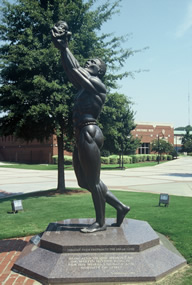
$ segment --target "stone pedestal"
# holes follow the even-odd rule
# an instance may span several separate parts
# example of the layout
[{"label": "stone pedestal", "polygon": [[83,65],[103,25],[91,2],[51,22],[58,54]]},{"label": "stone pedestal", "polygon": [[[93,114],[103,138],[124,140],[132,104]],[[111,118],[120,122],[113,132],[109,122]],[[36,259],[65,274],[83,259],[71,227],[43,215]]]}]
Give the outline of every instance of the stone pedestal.
[{"label": "stone pedestal", "polygon": [[116,220],[112,219],[106,219],[109,228],[105,231],[89,234],[80,233],[80,229],[95,221],[92,219],[80,219],[76,220],[66,220],[55,223],[51,223],[41,237],[40,242],[36,245],[29,243],[13,266],[13,270],[33,278],[45,284],[55,284],[88,283],[105,282],[109,283],[153,281],[157,280],[185,265],[186,261],[168,241],[165,237],[160,237],[151,227],[147,222],[130,219],[125,219],[120,228],[110,226]]}]

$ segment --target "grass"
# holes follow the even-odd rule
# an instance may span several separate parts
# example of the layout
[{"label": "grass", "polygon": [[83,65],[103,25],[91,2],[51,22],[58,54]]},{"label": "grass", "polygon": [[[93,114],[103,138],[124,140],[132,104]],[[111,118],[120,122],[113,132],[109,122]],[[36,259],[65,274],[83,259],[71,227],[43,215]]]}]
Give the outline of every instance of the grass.
[{"label": "grass", "polygon": [[[14,163],[8,164],[10,163],[5,163],[2,165],[0,165],[1,168],[13,168],[22,169],[39,170],[56,170],[58,169],[57,165],[51,164],[20,164]],[[72,167],[67,165],[66,168],[67,170],[70,167],[72,170]]]},{"label": "grass", "polygon": [[[90,193],[78,190],[70,190],[64,195],[60,195],[54,190],[45,191],[17,196],[16,199],[22,199],[24,210],[15,214],[10,213],[11,209],[11,202],[14,197],[0,199],[0,216],[1,222],[0,239],[10,238],[37,234],[43,232],[49,223],[65,219],[80,218],[87,218],[95,216],[93,205]],[[192,198],[175,196],[170,196],[170,204],[168,207],[158,206],[159,198],[159,194],[139,193],[116,191],[112,192],[123,202],[131,206],[131,210],[128,216],[130,218],[148,221],[154,230],[163,234],[170,239],[187,261],[189,266],[181,272],[176,272],[175,274],[167,277],[158,283],[160,285],[187,285],[192,284],[192,225],[191,221],[192,213]],[[116,213],[114,209],[107,205],[106,208],[106,217],[115,217]]]},{"label": "grass", "polygon": [[[10,163],[6,163],[2,165],[0,165],[1,168],[14,168],[21,169],[40,170],[56,170],[58,169],[57,165],[51,164],[20,164],[14,163],[8,164]],[[143,163],[125,164],[124,163],[124,167],[127,168],[145,167],[149,166],[153,166],[157,165],[157,162],[141,162]],[[115,170],[119,169],[120,170],[122,168],[119,168],[119,164],[110,164],[106,165],[102,164],[101,167],[102,170]],[[65,165],[65,170],[73,170],[73,167],[70,165]],[[164,163],[165,161],[161,162],[159,163]]]},{"label": "grass", "polygon": [[[78,191],[69,191],[67,195],[60,195],[53,191],[47,191],[39,193],[27,194],[19,196],[15,199],[22,199],[24,210],[16,214],[7,213],[11,210],[11,202],[13,198],[0,199],[0,210],[1,224],[0,239],[30,235],[36,234],[44,231],[49,223],[64,219],[94,217],[95,215],[91,196],[88,192],[82,193]],[[148,221],[155,231],[159,232],[170,238],[178,249],[185,257],[189,263],[192,263],[192,225],[191,221],[192,213],[192,198],[173,196],[170,197],[170,207],[158,206],[159,195],[155,194],[126,192],[120,191],[113,191],[118,198],[125,203],[132,206],[129,216],[130,218]],[[116,213],[114,209],[107,205],[106,212],[106,217],[115,217]],[[72,193],[76,193],[73,195],[69,195]]]},{"label": "grass", "polygon": [[[127,168],[131,168],[146,167],[153,166],[157,165],[157,162],[153,161],[151,162],[143,162],[130,164],[126,164],[122,165],[127,169]],[[117,170],[117,169],[121,170],[121,167],[119,167],[119,164],[105,164],[107,165],[102,164],[101,167],[102,170]],[[168,161],[163,161],[159,163],[164,163]]]}]

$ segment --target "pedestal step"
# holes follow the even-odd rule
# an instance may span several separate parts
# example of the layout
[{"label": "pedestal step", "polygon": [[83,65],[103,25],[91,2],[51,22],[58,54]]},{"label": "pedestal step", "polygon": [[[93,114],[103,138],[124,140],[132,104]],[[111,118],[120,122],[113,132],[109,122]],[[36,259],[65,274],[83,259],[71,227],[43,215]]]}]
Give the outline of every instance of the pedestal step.
[{"label": "pedestal step", "polygon": [[[129,219],[125,219],[121,228],[108,227],[106,231],[89,234],[84,234],[80,232],[80,228],[92,223],[93,219],[81,219],[79,220],[67,220],[50,224],[42,236],[39,245],[28,244],[14,265],[13,269],[20,273],[27,275],[45,284],[93,283],[98,282],[113,282],[138,282],[155,281],[163,277],[167,274],[185,265],[186,261],[177,251],[173,252],[173,246],[164,246],[158,236],[147,222]],[[114,219],[107,219],[107,225],[114,223]],[[166,244],[170,244],[167,240]]]}]

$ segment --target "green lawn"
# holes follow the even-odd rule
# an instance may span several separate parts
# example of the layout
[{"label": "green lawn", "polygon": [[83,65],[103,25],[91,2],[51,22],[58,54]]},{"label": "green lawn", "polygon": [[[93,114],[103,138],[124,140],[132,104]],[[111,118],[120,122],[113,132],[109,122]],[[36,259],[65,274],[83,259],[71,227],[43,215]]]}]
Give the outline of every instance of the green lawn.
[{"label": "green lawn", "polygon": [[[1,168],[15,168],[22,169],[41,170],[56,170],[58,169],[57,165],[51,164],[20,164],[14,163],[8,164],[10,163],[6,163],[2,165],[0,165]],[[143,163],[125,164],[124,163],[124,167],[127,168],[145,167],[149,166],[153,166],[157,165],[157,162],[141,162]],[[110,164],[106,165],[102,164],[101,167],[102,170],[117,170],[117,169],[121,170],[121,168],[119,168],[119,164]],[[71,170],[74,168],[70,165],[65,165],[65,170]],[[162,161],[164,162],[160,162],[160,163],[164,163],[167,161]]]},{"label": "green lawn", "polygon": [[[94,211],[91,196],[89,193],[76,193],[73,195],[56,195],[52,192],[41,192],[40,196],[34,193],[20,196],[17,196],[16,199],[22,199],[23,203],[24,211],[17,214],[7,213],[11,211],[11,202],[13,198],[0,199],[0,212],[1,222],[0,239],[36,234],[45,230],[48,223],[63,219],[74,218],[79,218],[94,217]],[[115,195],[122,201],[132,207],[128,217],[130,218],[148,221],[155,230],[169,237],[174,243],[179,250],[186,258],[192,264],[192,223],[191,219],[192,215],[192,198],[173,196],[170,197],[170,207],[158,206],[159,195],[155,194],[114,191]],[[106,217],[115,217],[115,210],[111,207],[107,205],[106,213]]]},{"label": "green lawn", "polygon": [[[54,190],[22,195],[15,198],[22,199],[23,203],[24,211],[14,214],[11,213],[11,202],[13,198],[0,199],[0,239],[32,235],[43,232],[49,223],[65,219],[74,218],[87,218],[95,216],[93,205],[90,193],[71,190],[67,194],[63,195],[57,194]],[[131,210],[128,216],[130,218],[148,221],[155,231],[162,233],[170,239],[185,258],[190,266],[188,270],[181,275],[177,276],[173,283],[172,277],[167,283],[159,283],[162,284],[187,285],[192,284],[192,223],[191,219],[192,215],[192,198],[175,196],[170,196],[170,204],[168,207],[158,206],[159,199],[159,195],[155,194],[126,192],[120,191],[112,191],[124,203],[131,206]],[[111,207],[107,205],[106,210],[106,217],[116,217],[115,210]]]},{"label": "green lawn", "polygon": [[[143,162],[128,164],[124,164],[124,168],[131,168],[146,167],[153,166],[157,165],[157,162],[153,161],[150,162],[146,161],[148,162]],[[117,169],[121,170],[121,167],[119,167],[119,164],[105,164],[107,165],[102,164],[101,167],[102,170],[119,170]],[[168,162],[166,161],[161,161],[160,164],[163,163]]]}]

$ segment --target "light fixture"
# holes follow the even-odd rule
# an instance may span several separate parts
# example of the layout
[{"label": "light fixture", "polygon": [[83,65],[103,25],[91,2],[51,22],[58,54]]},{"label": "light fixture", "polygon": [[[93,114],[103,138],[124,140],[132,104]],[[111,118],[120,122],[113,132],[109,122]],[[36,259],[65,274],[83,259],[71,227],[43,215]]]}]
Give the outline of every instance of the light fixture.
[{"label": "light fixture", "polygon": [[11,204],[12,206],[12,211],[15,213],[19,212],[17,211],[22,211],[23,209],[22,200],[13,200]]},{"label": "light fixture", "polygon": [[163,204],[166,206],[170,205],[169,204],[169,195],[164,193],[162,193],[160,194],[159,203],[159,207],[162,203]]}]

